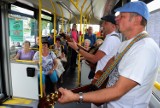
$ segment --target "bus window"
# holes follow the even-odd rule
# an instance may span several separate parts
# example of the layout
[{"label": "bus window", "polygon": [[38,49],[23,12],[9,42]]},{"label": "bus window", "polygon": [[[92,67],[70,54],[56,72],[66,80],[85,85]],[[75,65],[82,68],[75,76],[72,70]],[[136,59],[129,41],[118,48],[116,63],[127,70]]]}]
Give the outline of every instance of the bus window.
[{"label": "bus window", "polygon": [[[35,45],[35,36],[37,36],[37,31],[38,33],[37,26],[37,21],[31,17],[27,17],[27,15],[28,14],[28,15],[32,16],[33,15],[33,11],[29,10],[13,5],[11,5],[11,11],[9,15],[8,14],[9,22],[9,32],[10,48],[10,56],[11,58],[16,54],[17,50],[21,48],[23,44],[24,41],[26,40],[30,42],[32,46],[34,43]],[[23,12],[27,13],[26,15],[21,14],[21,13],[25,13]],[[18,13],[13,13],[16,12]]]}]

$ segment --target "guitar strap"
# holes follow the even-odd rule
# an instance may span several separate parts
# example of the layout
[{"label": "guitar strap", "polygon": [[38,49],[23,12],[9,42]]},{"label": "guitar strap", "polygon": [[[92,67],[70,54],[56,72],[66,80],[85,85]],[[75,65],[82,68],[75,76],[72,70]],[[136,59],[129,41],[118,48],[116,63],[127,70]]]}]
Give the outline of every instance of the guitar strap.
[{"label": "guitar strap", "polygon": [[122,51],[114,61],[115,62],[111,63],[112,64],[108,67],[107,68],[106,70],[96,82],[94,86],[97,88],[100,88],[101,86],[105,81],[110,74],[114,69],[116,66],[120,61],[126,52],[130,49],[133,44],[142,39],[148,36],[148,34],[146,33],[140,33],[136,38],[132,40],[128,46]]}]

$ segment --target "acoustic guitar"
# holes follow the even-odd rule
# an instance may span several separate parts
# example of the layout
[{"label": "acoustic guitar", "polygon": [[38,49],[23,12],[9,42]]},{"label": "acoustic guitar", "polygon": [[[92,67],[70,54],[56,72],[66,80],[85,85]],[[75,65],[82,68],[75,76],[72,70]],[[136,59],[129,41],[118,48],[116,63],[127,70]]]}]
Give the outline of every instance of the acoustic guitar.
[{"label": "acoustic guitar", "polygon": [[[95,75],[93,80],[92,80],[91,84],[76,88],[72,89],[71,91],[75,93],[84,92],[94,91],[100,89],[105,88],[106,86],[107,80],[108,82],[108,77],[111,72],[110,68],[108,69],[104,72],[99,70],[100,71],[97,71]],[[57,101],[60,96],[61,98],[61,93],[57,91],[54,93],[52,93],[46,96],[39,99],[38,108],[52,108]],[[107,64],[107,67],[111,64],[113,63],[114,59],[115,58],[111,58]],[[99,104],[94,104],[97,106],[99,106],[103,104],[103,103]]]},{"label": "acoustic guitar", "polygon": [[[65,40],[66,38],[67,42],[73,42],[72,38],[70,36],[66,35],[65,36]],[[78,44],[77,45],[78,47],[87,52],[89,51],[82,46]]]}]

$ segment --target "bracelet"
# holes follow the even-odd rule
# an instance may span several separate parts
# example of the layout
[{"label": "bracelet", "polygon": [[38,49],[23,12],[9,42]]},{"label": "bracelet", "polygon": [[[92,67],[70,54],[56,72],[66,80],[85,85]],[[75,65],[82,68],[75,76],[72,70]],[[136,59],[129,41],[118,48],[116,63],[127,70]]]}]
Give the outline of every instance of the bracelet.
[{"label": "bracelet", "polygon": [[83,101],[83,92],[79,92],[79,103],[82,103]]}]

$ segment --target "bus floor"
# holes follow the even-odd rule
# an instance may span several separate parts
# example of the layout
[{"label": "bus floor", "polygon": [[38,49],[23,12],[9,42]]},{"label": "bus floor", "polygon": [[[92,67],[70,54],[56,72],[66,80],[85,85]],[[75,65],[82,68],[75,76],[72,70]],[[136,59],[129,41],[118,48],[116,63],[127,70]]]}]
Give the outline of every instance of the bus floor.
[{"label": "bus floor", "polygon": [[[58,82],[57,86],[58,86],[58,89],[59,87],[67,88],[67,89],[72,89],[78,87],[78,74],[77,74],[78,72],[77,72],[77,69],[75,71],[69,70],[68,68],[64,73],[63,75],[63,83],[61,83],[61,81]],[[15,102],[14,104],[7,104],[7,102],[0,106],[0,108],[37,108],[38,101],[35,101],[35,100],[28,100],[26,99],[26,100],[24,100],[25,102],[18,103],[16,104]],[[59,104],[59,103],[57,103],[54,105],[54,108],[91,108],[91,104],[90,103],[82,103],[82,104],[80,104],[76,102],[73,102],[73,103],[67,103],[67,104]],[[47,94],[52,92],[53,89],[49,88],[48,90],[46,90],[47,91]],[[28,103],[26,101],[28,101]],[[29,101],[31,101],[30,103]],[[25,103],[27,103],[26,105]],[[23,101],[21,100],[21,101]],[[49,89],[50,89],[50,90]],[[13,98],[14,99],[14,98]],[[16,101],[17,102],[17,101]]]}]

